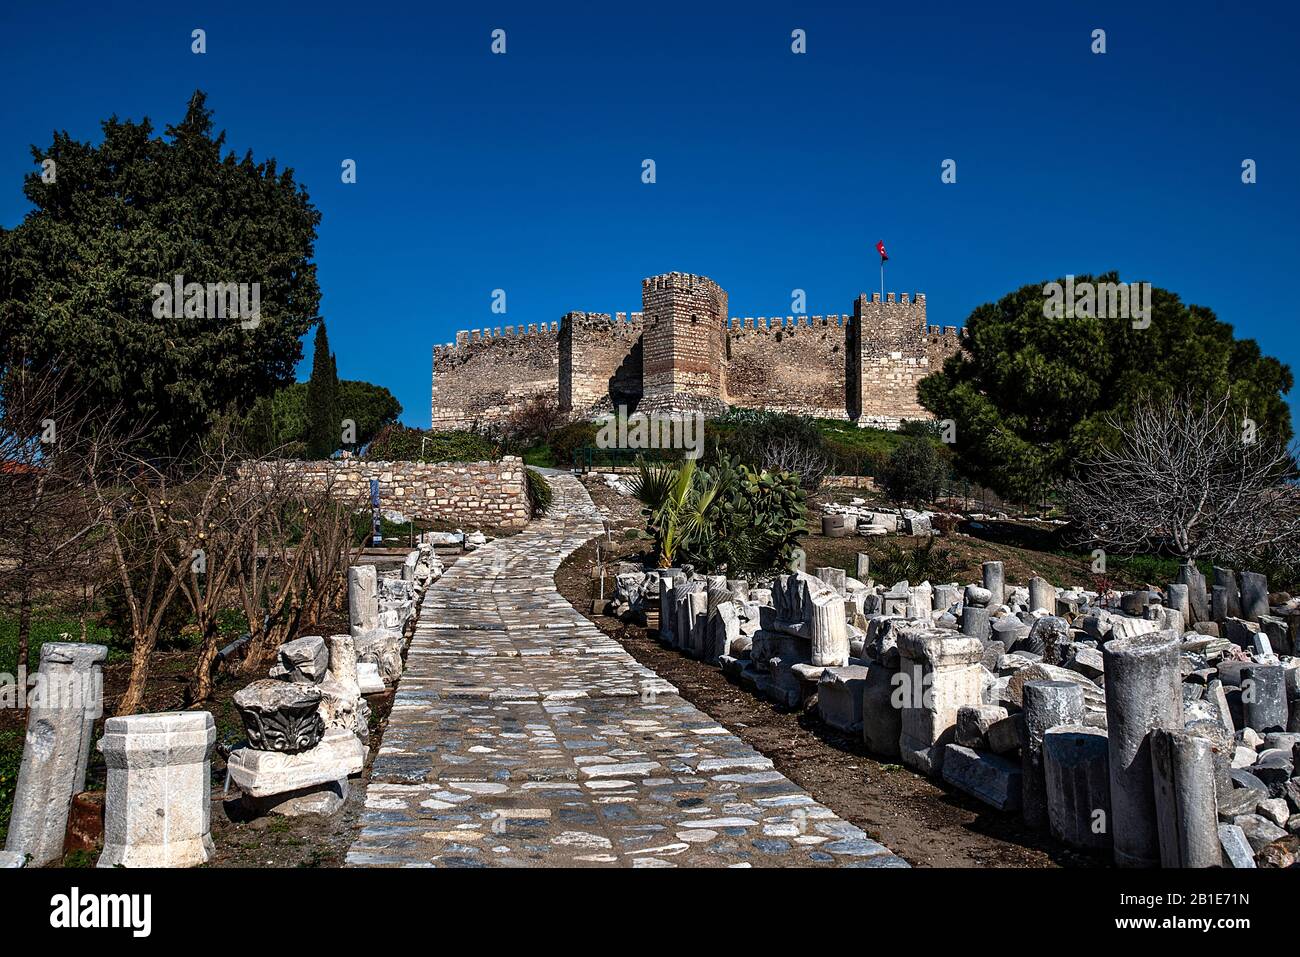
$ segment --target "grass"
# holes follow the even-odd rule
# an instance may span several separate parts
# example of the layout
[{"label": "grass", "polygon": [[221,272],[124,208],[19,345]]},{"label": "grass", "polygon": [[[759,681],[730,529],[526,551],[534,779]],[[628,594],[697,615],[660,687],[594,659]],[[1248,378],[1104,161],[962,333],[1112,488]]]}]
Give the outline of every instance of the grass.
[{"label": "grass", "polygon": [[0,847],[6,840],[17,780],[21,762],[25,734],[18,730],[2,730],[0,734]]},{"label": "grass", "polygon": [[[80,641],[81,629],[80,619],[66,614],[34,610],[29,634],[29,654],[30,670],[34,670],[39,661],[40,648],[46,641]],[[0,616],[0,673],[13,675],[17,666],[18,640],[18,618],[16,614]],[[110,629],[99,624],[93,619],[87,618],[87,641],[108,645],[109,649],[109,661],[129,658],[129,651],[122,648]]]}]

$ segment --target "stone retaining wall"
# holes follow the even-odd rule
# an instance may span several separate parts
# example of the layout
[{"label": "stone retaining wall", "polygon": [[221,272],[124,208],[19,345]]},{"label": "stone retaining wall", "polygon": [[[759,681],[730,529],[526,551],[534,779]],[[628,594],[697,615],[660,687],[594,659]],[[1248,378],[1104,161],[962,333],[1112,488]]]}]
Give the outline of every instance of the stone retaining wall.
[{"label": "stone retaining wall", "polygon": [[353,460],[303,461],[291,463],[317,489],[333,485],[336,498],[361,505],[369,504],[371,479],[379,479],[381,508],[396,510],[414,518],[446,521],[462,525],[516,529],[526,526],[530,516],[523,462],[519,457],[507,456],[498,461],[432,463]]}]

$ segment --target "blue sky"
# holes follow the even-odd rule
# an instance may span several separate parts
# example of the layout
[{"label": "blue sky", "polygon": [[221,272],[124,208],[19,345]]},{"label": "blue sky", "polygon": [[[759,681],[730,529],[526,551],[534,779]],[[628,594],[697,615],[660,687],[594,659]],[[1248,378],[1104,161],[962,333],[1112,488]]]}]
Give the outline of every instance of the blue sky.
[{"label": "blue sky", "polygon": [[[874,243],[886,240],[890,290],[926,292],[932,324],[960,324],[972,308],[1029,281],[1109,269],[1180,292],[1300,371],[1294,297],[1300,193],[1291,165],[1298,153],[1295,38],[1300,19],[1294,5],[1075,3],[946,4],[765,4],[538,5],[338,4],[323,0],[295,10],[278,4],[6,4],[0,15],[0,223],[12,227],[27,212],[20,178],[33,167],[27,146],[48,144],[55,127],[94,141],[105,116],[150,117],[158,128],[179,119],[194,88],[203,88],[231,147],[293,167],[323,215],[317,248],[322,305],[341,376],[382,382],[402,400],[408,424],[427,425],[431,348],[466,328],[558,320],[566,310],[636,311],[642,277],[673,270],[706,274],[728,289],[732,316],[787,315],[793,288],[807,290],[809,314],[849,312],[855,294],[879,288]],[[493,28],[507,31],[506,56],[488,51]],[[1090,53],[1092,29],[1107,30],[1107,54]],[[1258,184],[1240,183],[1244,158],[1257,160]],[[507,316],[489,311],[496,287],[507,290]],[[189,52],[195,27],[207,30],[207,54]],[[345,157],[359,164],[356,185],[339,181]],[[940,183],[941,162],[956,159],[957,183]],[[807,31],[806,55],[789,50],[794,28]],[[657,162],[657,183],[640,182],[644,158]]]}]

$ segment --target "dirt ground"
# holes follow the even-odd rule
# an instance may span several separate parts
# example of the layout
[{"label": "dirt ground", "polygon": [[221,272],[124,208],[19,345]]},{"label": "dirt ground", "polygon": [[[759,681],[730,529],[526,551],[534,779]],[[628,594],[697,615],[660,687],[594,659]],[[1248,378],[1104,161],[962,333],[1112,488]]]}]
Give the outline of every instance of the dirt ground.
[{"label": "dirt ground", "polygon": [[[812,712],[787,710],[738,688],[716,669],[663,646],[643,627],[627,625],[611,617],[595,617],[594,623],[621,643],[636,659],[676,686],[682,696],[772,760],[778,770],[845,819],[857,825],[917,867],[1007,867],[1106,866],[1108,862],[1075,852],[1024,828],[1018,816],[1000,813],[960,793],[947,789],[896,764],[883,763],[870,756],[861,740],[846,736],[822,724]],[[560,591],[582,614],[589,612],[596,584],[590,575],[596,553],[593,542],[575,552],[560,568],[555,579]],[[821,536],[811,536],[806,546],[812,566]],[[850,564],[830,560],[831,549],[815,564]],[[848,548],[859,550],[863,539],[847,540]],[[640,546],[627,543],[622,547],[629,553]],[[845,540],[820,540],[838,546]],[[610,594],[612,579],[607,581],[605,594]]]}]

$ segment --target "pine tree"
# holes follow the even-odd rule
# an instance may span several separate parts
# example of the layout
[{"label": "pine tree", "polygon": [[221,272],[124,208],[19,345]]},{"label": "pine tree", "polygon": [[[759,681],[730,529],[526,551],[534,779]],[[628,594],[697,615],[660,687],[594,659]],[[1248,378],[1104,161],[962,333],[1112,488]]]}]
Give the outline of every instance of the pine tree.
[{"label": "pine tree", "polygon": [[340,445],[340,427],[338,417],[338,389],[334,356],[330,353],[326,327],[323,319],[317,328],[314,341],[312,371],[307,384],[307,413],[309,425],[307,441],[308,456],[317,459],[328,458]]}]

